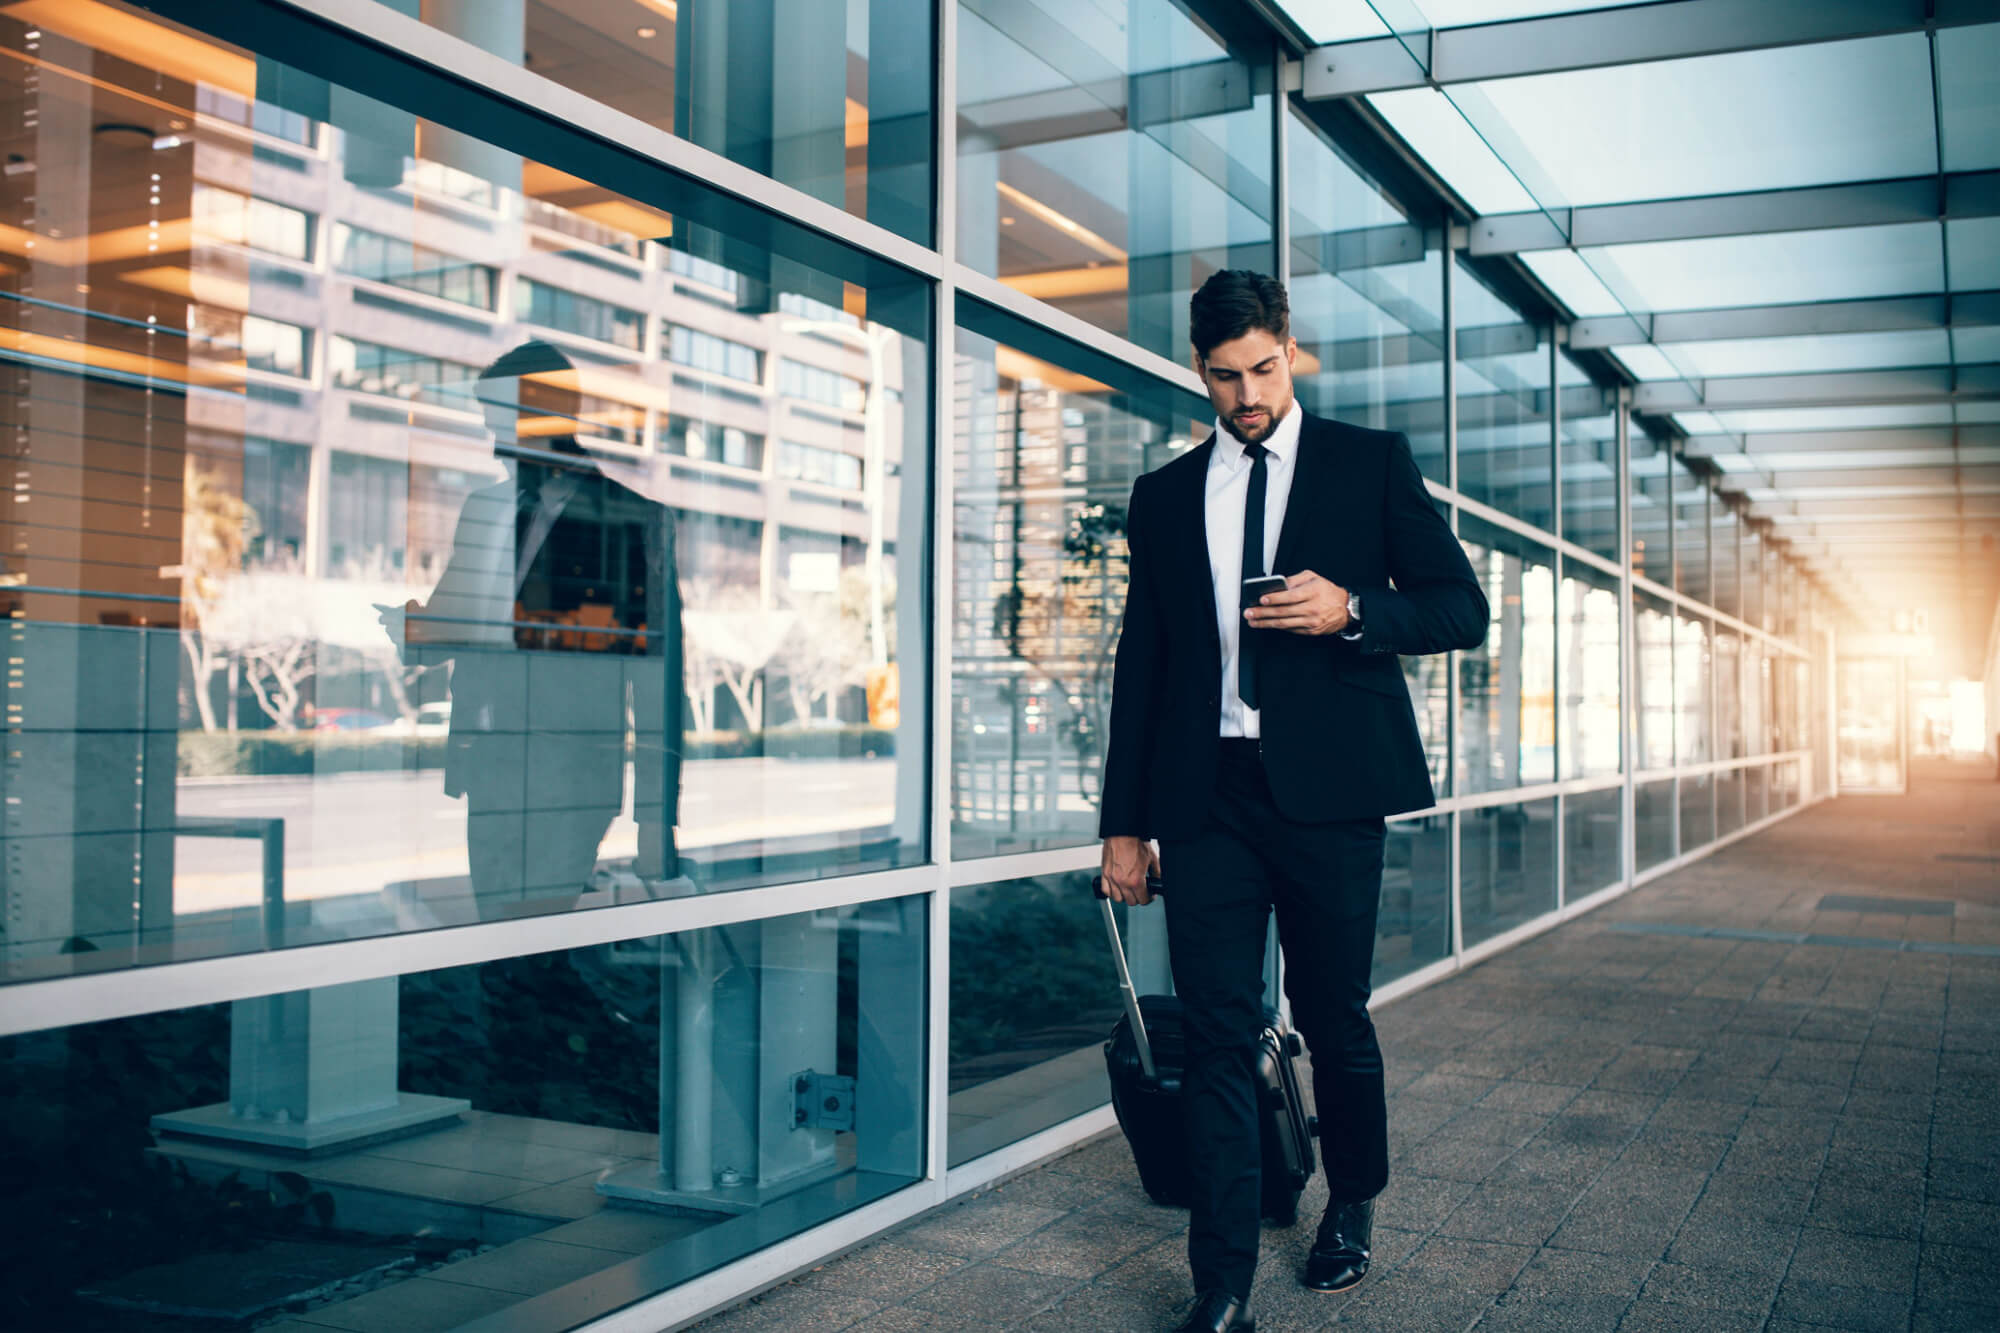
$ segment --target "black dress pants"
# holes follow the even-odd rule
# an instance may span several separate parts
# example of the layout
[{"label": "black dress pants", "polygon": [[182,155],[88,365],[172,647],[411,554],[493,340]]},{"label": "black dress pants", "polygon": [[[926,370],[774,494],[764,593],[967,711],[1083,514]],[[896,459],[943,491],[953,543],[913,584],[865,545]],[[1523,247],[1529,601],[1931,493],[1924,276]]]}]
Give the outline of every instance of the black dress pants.
[{"label": "black dress pants", "polygon": [[1256,1045],[1263,1022],[1263,963],[1269,913],[1276,910],[1291,1015],[1312,1056],[1313,1087],[1331,1199],[1356,1203],[1379,1194],[1387,1179],[1386,1109],[1380,1048],[1367,1010],[1385,842],[1382,818],[1299,824],[1276,812],[1255,741],[1224,738],[1215,802],[1203,827],[1184,838],[1159,839],[1172,973],[1185,1020],[1184,1103],[1193,1186],[1189,1257],[1197,1292],[1221,1287],[1247,1299],[1257,1259],[1260,1218],[1260,1109],[1255,1080]]}]

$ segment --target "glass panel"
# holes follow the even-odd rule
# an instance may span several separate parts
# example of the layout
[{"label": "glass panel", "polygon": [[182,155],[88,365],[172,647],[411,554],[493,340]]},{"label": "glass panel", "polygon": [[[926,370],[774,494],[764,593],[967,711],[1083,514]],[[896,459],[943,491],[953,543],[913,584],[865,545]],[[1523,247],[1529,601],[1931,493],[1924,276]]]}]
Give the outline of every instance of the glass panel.
[{"label": "glass panel", "polygon": [[1838,662],[1836,703],[1838,786],[1843,790],[1898,792],[1904,788],[1905,776],[1901,747],[1903,703],[1902,663],[1889,659],[1843,659]]},{"label": "glass panel", "polygon": [[1741,637],[1734,631],[1719,628],[1715,633],[1716,731],[1719,759],[1740,758],[1746,753],[1742,654],[1743,648]]},{"label": "glass panel", "polygon": [[1367,101],[1432,170],[1480,215],[1533,210],[1538,207],[1534,197],[1445,93],[1429,87],[1370,94]]},{"label": "glass panel", "polygon": [[1301,346],[1294,380],[1299,401],[1312,413],[1362,425],[1406,432],[1420,469],[1436,481],[1447,482],[1443,401],[1443,304],[1441,252],[1426,249],[1423,229],[1414,226],[1333,148],[1326,136],[1295,110],[1287,141],[1292,189],[1290,305],[1293,331]]},{"label": "glass panel", "polygon": [[1486,288],[1460,260],[1453,296],[1458,323],[1459,375],[1458,489],[1468,498],[1494,507],[1540,528],[1552,531],[1552,448],[1549,406],[1552,385],[1547,328],[1527,322]]},{"label": "glass panel", "polygon": [[[1110,1094],[1102,1045],[1123,1010],[1089,871],[1074,871],[951,891],[949,1165],[958,1165],[1108,1102]],[[1141,994],[1171,993],[1163,908],[1136,909],[1114,904],[1136,991]]]},{"label": "glass panel", "polygon": [[1943,170],[1950,172],[1975,171],[2000,167],[2000,96],[1991,72],[2000,66],[2000,23],[1940,29],[1936,34],[1937,81],[1943,145]]},{"label": "glass panel", "polygon": [[1949,252],[1951,256],[1950,277],[1953,290],[1964,291],[2000,288],[2000,217],[1952,219],[1946,224]]},{"label": "glass panel", "polygon": [[1649,594],[1634,592],[1636,665],[1633,713],[1636,730],[1637,765],[1642,770],[1654,770],[1672,767],[1675,761],[1674,738],[1673,610],[1670,603]]},{"label": "glass panel", "polygon": [[1743,532],[1740,556],[1742,564],[1741,579],[1742,618],[1753,627],[1766,627],[1765,582],[1767,571],[1764,543],[1761,534],[1746,524]]},{"label": "glass panel", "polygon": [[1678,592],[1708,604],[1713,596],[1711,561],[1711,535],[1709,523],[1710,490],[1679,458],[1670,463],[1670,481],[1674,535],[1674,567],[1672,585]]},{"label": "glass panel", "polygon": [[1210,416],[1206,402],[968,302],[956,343],[960,407],[954,441],[954,647],[952,713],[953,856],[960,858],[1096,842],[1102,740],[1108,726],[1113,658],[1126,591],[1125,508],[1134,478],[1187,447],[1196,418]]},{"label": "glass panel", "polygon": [[1114,10],[1043,2],[1004,5],[960,3],[958,22],[959,151],[957,209],[959,262],[1179,363],[1189,355],[1187,299],[1209,273],[1229,267],[1274,271],[1269,39],[1233,9],[1197,17],[1171,0],[1135,0]]},{"label": "glass panel", "polygon": [[[142,161],[106,137],[41,134],[21,142],[57,229],[0,275],[6,306],[15,376],[4,408],[17,477],[8,569],[24,762],[45,791],[12,825],[6,975],[21,977],[228,953],[882,868],[926,856],[926,694],[895,702],[900,667],[925,680],[930,284],[674,179],[632,170],[628,185],[734,221],[724,233],[121,6],[51,7],[46,30],[73,17],[116,49],[64,38],[61,62],[30,54],[23,24],[0,20],[44,117],[106,117],[157,129]],[[720,364],[668,362],[668,325],[837,380],[850,395],[836,405]],[[773,432],[839,463],[821,483],[771,472],[777,450],[702,456],[685,442]],[[198,177],[312,216],[241,242],[236,213],[193,204]],[[162,237],[130,262],[103,268],[79,237],[124,237],[142,214]],[[291,258],[279,240],[332,236],[325,267]],[[150,182],[85,190],[91,179],[126,179],[138,161]],[[690,256],[713,241],[729,264]]]},{"label": "glass panel", "polygon": [[446,1327],[510,1309],[547,1327],[581,1325],[923,1179],[926,1158],[926,899],[921,896],[193,1007],[0,1039],[0,1078],[25,1108],[9,1128],[10,1193],[34,1204],[38,1223],[10,1237],[10,1324],[41,1329],[236,1328],[294,1317],[308,1327],[409,1330]]},{"label": "glass panel", "polygon": [[1744,711],[1745,754],[1759,755],[1770,753],[1770,727],[1772,720],[1770,691],[1771,687],[1770,661],[1761,642],[1753,638],[1746,638],[1743,645]]},{"label": "glass panel", "polygon": [[1441,799],[1452,792],[1452,777],[1449,760],[1449,727],[1448,658],[1444,653],[1422,656],[1406,656],[1399,660],[1408,687],[1435,795]]},{"label": "glass panel", "polygon": [[[1682,615],[1677,619],[1674,642],[1677,745],[1681,764],[1707,763],[1712,757],[1711,748],[1712,681],[1711,677],[1710,622]],[[1683,851],[1690,845],[1684,842]]]},{"label": "glass panel", "polygon": [[1745,813],[1746,823],[1753,823],[1763,818],[1767,812],[1768,768],[1759,764],[1744,770],[1745,794]]},{"label": "glass panel", "polygon": [[1802,798],[1801,781],[1801,763],[1795,759],[1777,764],[1772,768],[1769,808],[1774,813],[1797,806]]},{"label": "glass panel", "polygon": [[615,5],[583,0],[484,0],[473,4],[384,1],[482,49],[615,109],[921,243],[929,243],[932,184],[932,8],[927,0],[825,0],[804,6],[775,0],[640,0]]},{"label": "glass panel", "polygon": [[1412,819],[1391,820],[1386,825],[1385,859],[1371,984],[1378,986],[1450,955],[1450,815],[1436,814]]},{"label": "glass panel", "polygon": [[1622,881],[1621,852],[1622,789],[1616,787],[1564,796],[1564,868],[1566,901],[1575,901]]},{"label": "glass panel", "polygon": [[1283,9],[1316,43],[1327,43],[1385,35],[1390,31],[1368,0],[1284,0]]},{"label": "glass panel", "polygon": [[[1552,206],[1583,206],[1632,200],[1678,198],[1928,174],[1937,170],[1929,43],[1922,32],[1604,67],[1482,82],[1453,92],[1488,134],[1506,133],[1511,153],[1532,162],[1543,203]],[[1744,136],[1747,125],[1760,126],[1759,134]]]},{"label": "glass panel", "polygon": [[[1583,395],[1564,391],[1561,418],[1562,450],[1560,454],[1562,514],[1562,536],[1584,548],[1616,561],[1619,557],[1618,510],[1619,485],[1616,403],[1605,401],[1593,412],[1572,411],[1573,402],[1580,405]],[[1585,385],[1590,383],[1565,353],[1558,363],[1564,385]]]},{"label": "glass panel", "polygon": [[1684,855],[1714,841],[1716,836],[1714,782],[1709,774],[1680,778],[1678,802],[1680,840],[1679,851]]},{"label": "glass panel", "polygon": [[1623,4],[1626,0],[1414,0],[1432,26],[1440,28],[1599,9]]},{"label": "glass panel", "polygon": [[1728,508],[1718,499],[1710,505],[1711,527],[1712,589],[1711,606],[1724,615],[1742,616],[1741,552],[1739,548],[1742,526],[1736,513]]},{"label": "glass panel", "polygon": [[[1682,310],[1835,300],[1941,290],[1944,278],[1942,229],[1934,221],[1883,226],[1627,244],[1582,250],[1583,257],[1614,289],[1648,310]],[[1957,237],[1953,237],[1952,253],[1960,254]]]},{"label": "glass panel", "polygon": [[1554,575],[1552,553],[1537,543],[1466,515],[1461,521],[1461,538],[1489,601],[1491,620],[1483,646],[1457,656],[1460,674],[1459,763],[1461,794],[1554,780]]},{"label": "glass panel", "polygon": [[1486,807],[1461,811],[1461,921],[1464,946],[1470,947],[1554,909],[1557,905],[1555,855],[1556,799],[1550,798],[1530,802]]},{"label": "glass panel", "polygon": [[1724,837],[1743,827],[1745,822],[1745,808],[1744,804],[1746,781],[1744,769],[1734,769],[1717,774],[1715,782],[1716,802],[1716,838]]},{"label": "glass panel", "polygon": [[1654,782],[1639,784],[1635,787],[1635,847],[1636,869],[1642,871],[1671,859],[1675,854],[1675,780],[1669,778]]},{"label": "glass panel", "polygon": [[1670,548],[1669,517],[1670,457],[1664,444],[1636,428],[1629,435],[1631,477],[1630,492],[1631,542],[1630,559],[1634,576],[1648,578],[1671,587],[1672,573],[1668,561]]},{"label": "glass panel", "polygon": [[1575,317],[1585,318],[1624,314],[1626,308],[1575,250],[1564,249],[1523,253],[1518,257]]},{"label": "glass panel", "polygon": [[1561,679],[1563,690],[1562,776],[1566,778],[1606,775],[1620,771],[1621,622],[1619,578],[1572,560],[1565,562],[1561,593]]},{"label": "glass panel", "polygon": [[1951,334],[1941,329],[1883,333],[1843,334],[1680,343],[1667,346],[1667,353],[1690,373],[1704,377],[1813,373],[1951,364],[1952,358]]},{"label": "glass panel", "polygon": [[1903,405],[1770,409],[1718,413],[1716,420],[1721,429],[1738,434],[1776,434],[1780,433],[1880,429],[1921,426],[1950,426],[1953,421],[1953,408],[1947,404],[1907,404]]}]

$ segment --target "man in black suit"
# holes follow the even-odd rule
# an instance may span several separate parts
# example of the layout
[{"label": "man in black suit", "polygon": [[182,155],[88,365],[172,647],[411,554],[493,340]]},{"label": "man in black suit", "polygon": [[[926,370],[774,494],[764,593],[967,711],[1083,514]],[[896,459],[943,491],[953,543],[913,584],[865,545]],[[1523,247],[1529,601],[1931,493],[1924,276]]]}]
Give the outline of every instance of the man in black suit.
[{"label": "man in black suit", "polygon": [[[1259,1110],[1254,1081],[1267,918],[1275,908],[1293,1016],[1309,1047],[1331,1201],[1300,1281],[1330,1293],[1354,1286],[1367,1271],[1373,1199],[1388,1178],[1382,1057],[1367,1011],[1387,816],[1435,803],[1399,656],[1475,648],[1485,635],[1489,607],[1462,548],[1427,493],[1405,437],[1309,416],[1294,401],[1287,293],[1273,278],[1237,269],[1210,277],[1190,304],[1194,362],[1218,415],[1211,438],[1135,483],[1128,510],[1129,590],[1116,658],[1100,825],[1103,879],[1111,897],[1135,906],[1150,902],[1146,873],[1163,869],[1171,968],[1185,1014],[1184,1100],[1193,1188],[1189,1254],[1198,1299],[1183,1332],[1246,1330],[1259,1227]],[[1285,576],[1285,587],[1242,607],[1240,581],[1269,572]]]}]

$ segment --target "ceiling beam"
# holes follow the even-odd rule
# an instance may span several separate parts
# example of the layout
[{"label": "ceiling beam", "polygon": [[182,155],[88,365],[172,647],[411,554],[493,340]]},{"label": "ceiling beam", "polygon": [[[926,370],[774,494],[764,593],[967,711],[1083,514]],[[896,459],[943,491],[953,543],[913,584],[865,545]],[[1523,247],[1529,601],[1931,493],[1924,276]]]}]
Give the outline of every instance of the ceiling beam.
[{"label": "ceiling beam", "polygon": [[2000,362],[1964,366],[1909,367],[1891,370],[1730,377],[1641,383],[1633,388],[1633,410],[1653,414],[1689,411],[1717,411],[1843,404],[1883,404],[1969,400],[2000,396]]},{"label": "ceiling beam", "polygon": [[1793,336],[1920,330],[2000,324],[2000,290],[1946,293],[1825,302],[1672,312],[1649,312],[1578,320],[1570,326],[1569,346],[1574,350],[1635,345]]},{"label": "ceiling beam", "polygon": [[1838,0],[1669,0],[1554,16],[1480,24],[1323,45],[1308,53],[1303,63],[1303,95],[1310,101],[1398,89],[1558,72],[1910,32],[1994,21],[2000,12],[1987,0]]},{"label": "ceiling beam", "polygon": [[1470,252],[1476,256],[1544,250],[1881,225],[2000,215],[2000,170],[1946,175],[1942,192],[1936,175],[1866,182],[1492,215],[1476,219],[1467,230]]},{"label": "ceiling beam", "polygon": [[2000,426],[1952,426],[1843,431],[1756,433],[1740,437],[1733,435],[1695,435],[1682,442],[1683,453],[1690,457],[1709,457],[1816,452],[1943,449],[2000,445]]}]

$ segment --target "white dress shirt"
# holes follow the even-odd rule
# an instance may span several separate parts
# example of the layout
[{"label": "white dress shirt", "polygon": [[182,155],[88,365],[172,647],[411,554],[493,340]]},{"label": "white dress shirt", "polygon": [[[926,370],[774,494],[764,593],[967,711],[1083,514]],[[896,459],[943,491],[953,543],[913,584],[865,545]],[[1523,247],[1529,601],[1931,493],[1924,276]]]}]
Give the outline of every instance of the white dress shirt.
[{"label": "white dress shirt", "polygon": [[[1240,604],[1245,507],[1253,463],[1242,444],[1218,419],[1206,474],[1205,521],[1208,552],[1222,651],[1220,735],[1230,737],[1260,737],[1259,711],[1245,705],[1237,692],[1242,608]],[[1271,573],[1286,510],[1299,447],[1303,413],[1296,400],[1261,446],[1268,451],[1264,524],[1264,571]]]}]

